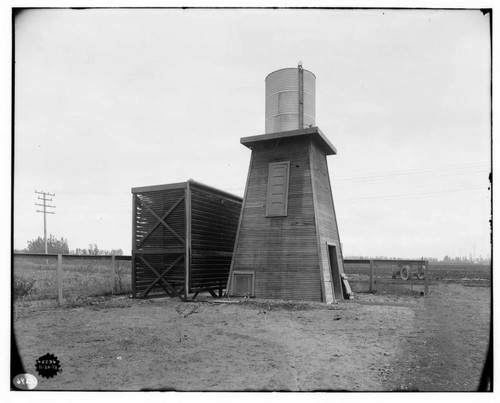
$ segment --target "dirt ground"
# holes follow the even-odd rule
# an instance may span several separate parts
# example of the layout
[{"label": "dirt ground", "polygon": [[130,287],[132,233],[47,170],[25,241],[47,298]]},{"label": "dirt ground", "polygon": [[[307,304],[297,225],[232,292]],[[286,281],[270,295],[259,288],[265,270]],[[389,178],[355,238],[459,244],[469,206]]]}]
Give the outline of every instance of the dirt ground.
[{"label": "dirt ground", "polygon": [[[464,282],[437,282],[431,286],[429,295],[356,294],[356,299],[331,305],[257,300],[224,300],[217,302],[209,298],[200,302],[183,303],[175,299],[133,300],[127,297],[102,298],[90,300],[85,305],[58,307],[53,303],[27,302],[16,304],[14,327],[19,349],[26,371],[38,377],[38,390],[144,390],[221,391],[416,391],[473,391],[477,389],[488,345],[491,307],[491,282]],[[53,354],[60,360],[62,372],[48,379],[39,376],[35,367],[36,359],[48,353]]]}]

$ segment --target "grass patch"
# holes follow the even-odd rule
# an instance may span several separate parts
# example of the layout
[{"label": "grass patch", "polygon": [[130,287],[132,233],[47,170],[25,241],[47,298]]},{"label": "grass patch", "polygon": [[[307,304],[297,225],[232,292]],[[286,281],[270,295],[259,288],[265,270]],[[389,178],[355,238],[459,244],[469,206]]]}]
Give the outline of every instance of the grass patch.
[{"label": "grass patch", "polygon": [[32,293],[33,288],[35,281],[34,279],[29,279],[21,278],[14,276],[13,293],[13,297],[15,301],[20,300],[18,299],[23,299]]},{"label": "grass patch", "polygon": [[[111,260],[93,260],[89,258],[63,258],[63,269],[62,273],[63,283],[63,298],[68,301],[77,300],[81,298],[106,295],[111,294],[112,285],[111,272]],[[14,292],[18,292],[26,300],[57,299],[57,260],[53,258],[43,258],[15,256],[13,272],[14,276]],[[115,270],[115,294],[131,293],[131,261],[116,261]]]}]

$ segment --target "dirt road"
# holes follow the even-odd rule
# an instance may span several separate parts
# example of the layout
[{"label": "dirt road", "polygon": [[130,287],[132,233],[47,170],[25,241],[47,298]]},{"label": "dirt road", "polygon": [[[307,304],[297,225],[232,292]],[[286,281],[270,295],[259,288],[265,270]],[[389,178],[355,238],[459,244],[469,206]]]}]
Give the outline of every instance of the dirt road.
[{"label": "dirt road", "polygon": [[[455,283],[437,283],[428,297],[360,294],[355,301],[330,305],[250,300],[242,302],[207,302],[182,303],[172,299],[136,300],[124,298],[94,300],[92,305],[62,308],[34,303],[16,304],[15,330],[21,355],[27,372],[36,375],[39,381],[38,390],[130,390],[153,389],[198,391],[257,390],[307,391],[320,390],[377,391],[406,390],[459,391],[476,389],[488,343],[491,287],[478,286],[470,287]],[[35,367],[36,359],[47,353],[54,354],[60,360],[62,372],[49,379],[39,377]]]},{"label": "dirt road", "polygon": [[407,352],[411,358],[407,366],[404,359],[400,359],[395,365],[401,369],[401,383],[409,384],[421,391],[467,391],[476,390],[484,362],[489,340],[491,305],[491,288],[475,283],[458,284],[450,282],[442,284],[432,290],[431,294],[424,298],[415,313],[414,331],[417,338],[408,341]]}]

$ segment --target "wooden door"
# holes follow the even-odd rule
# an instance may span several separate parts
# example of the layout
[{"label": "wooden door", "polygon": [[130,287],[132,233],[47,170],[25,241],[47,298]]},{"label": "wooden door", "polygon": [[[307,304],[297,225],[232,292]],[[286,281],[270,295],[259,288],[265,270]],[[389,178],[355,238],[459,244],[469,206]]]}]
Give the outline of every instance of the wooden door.
[{"label": "wooden door", "polygon": [[328,243],[328,247],[329,263],[331,272],[331,276],[333,285],[334,295],[335,299],[343,300],[343,295],[341,279],[341,275],[338,263],[337,246],[333,244]]}]

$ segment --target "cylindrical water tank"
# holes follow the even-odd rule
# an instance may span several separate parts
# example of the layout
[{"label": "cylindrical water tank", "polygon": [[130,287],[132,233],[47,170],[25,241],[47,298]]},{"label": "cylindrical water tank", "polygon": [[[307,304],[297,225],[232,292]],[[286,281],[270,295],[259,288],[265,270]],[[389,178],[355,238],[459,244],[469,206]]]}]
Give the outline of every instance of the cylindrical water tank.
[{"label": "cylindrical water tank", "polygon": [[265,79],[266,86],[265,119],[265,133],[272,133],[311,127],[315,125],[315,85],[316,79],[315,75],[299,66],[298,68],[287,68],[278,70],[271,73]]}]

